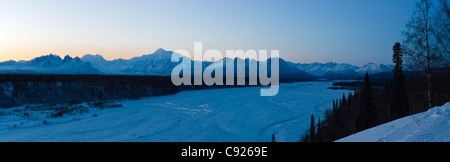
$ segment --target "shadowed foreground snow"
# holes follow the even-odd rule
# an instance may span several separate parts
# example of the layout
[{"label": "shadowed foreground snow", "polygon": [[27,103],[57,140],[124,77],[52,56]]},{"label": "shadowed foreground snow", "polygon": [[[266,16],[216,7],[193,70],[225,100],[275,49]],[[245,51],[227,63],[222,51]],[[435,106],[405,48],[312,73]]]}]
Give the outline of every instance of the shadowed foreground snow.
[{"label": "shadowed foreground snow", "polygon": [[410,116],[393,121],[376,127],[339,140],[336,142],[450,142],[450,102],[445,105],[440,107],[433,108],[426,112]]},{"label": "shadowed foreground snow", "polygon": [[[332,100],[342,97],[343,93],[350,92],[343,90],[328,90],[332,82],[303,82],[303,83],[281,84],[279,95],[272,97],[260,97],[260,87],[237,88],[187,91],[169,96],[154,97],[137,100],[129,100],[118,102],[124,107],[104,109],[91,108],[86,112],[80,114],[66,115],[60,118],[50,118],[39,112],[23,112],[24,107],[8,109],[0,117],[0,141],[119,141],[196,142],[271,142],[273,132],[278,142],[288,141],[293,142],[298,141],[308,128],[310,123],[310,115],[314,113],[315,117],[322,116],[323,111],[332,109]],[[34,114],[29,117],[24,117],[20,115],[10,115],[14,112]]]}]

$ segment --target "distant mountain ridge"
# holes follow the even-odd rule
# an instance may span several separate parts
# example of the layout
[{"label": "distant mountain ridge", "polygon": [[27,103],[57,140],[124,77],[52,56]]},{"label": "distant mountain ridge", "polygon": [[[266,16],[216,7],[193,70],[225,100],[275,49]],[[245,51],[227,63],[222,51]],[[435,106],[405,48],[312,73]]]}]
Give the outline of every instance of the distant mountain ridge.
[{"label": "distant mountain ridge", "polygon": [[360,67],[349,64],[343,63],[336,63],[332,62],[324,63],[319,63],[315,63],[305,64],[297,64],[297,67],[315,76],[320,78],[333,79],[346,79],[357,78],[362,76],[366,73],[373,74],[385,72],[391,72],[395,65],[388,65],[372,63],[369,63]]},{"label": "distant mountain ridge", "polygon": [[[57,55],[51,54],[35,58],[29,61],[10,61],[0,62],[0,73],[21,73],[66,74],[99,74],[132,75],[146,75],[167,76],[171,75],[173,68],[179,65],[179,62],[170,62],[173,54],[179,55],[181,58],[186,59],[192,64],[197,61],[173,52],[159,49],[152,54],[144,55],[138,57],[134,57],[130,59],[116,59],[111,61],[107,60],[100,54],[95,55],[87,54],[80,58],[78,57],[73,58],[65,55],[64,59]],[[335,62],[305,64],[289,62],[280,58],[280,78],[296,78],[313,79],[317,78],[336,79],[347,79],[360,77],[367,72],[371,74],[383,72],[389,72],[393,69],[393,65],[389,65],[370,63],[360,67],[344,63],[333,63]],[[214,62],[203,61],[202,71],[209,67],[221,66],[228,65],[233,59],[229,58],[225,58]],[[260,61],[246,59],[246,70],[248,73],[249,64],[259,64]],[[218,64],[220,60],[224,64]],[[240,59],[235,57],[235,60]],[[234,66],[236,67],[236,61]]]},{"label": "distant mountain ridge", "polygon": [[29,61],[20,61],[22,62],[9,61],[0,63],[0,73],[9,73],[26,74],[33,73],[54,74],[97,74],[102,73],[98,69],[94,68],[90,62],[83,62],[80,58],[76,57],[74,58],[67,56],[63,59],[56,55],[51,54],[49,55],[43,56],[35,58]]},{"label": "distant mountain ridge", "polygon": [[305,64],[297,64],[297,67],[317,77],[330,78],[335,77],[339,78],[344,76],[351,77],[357,76],[359,74],[355,71],[361,68],[348,64],[343,63],[339,63],[329,62],[324,64],[315,62],[317,63]]}]

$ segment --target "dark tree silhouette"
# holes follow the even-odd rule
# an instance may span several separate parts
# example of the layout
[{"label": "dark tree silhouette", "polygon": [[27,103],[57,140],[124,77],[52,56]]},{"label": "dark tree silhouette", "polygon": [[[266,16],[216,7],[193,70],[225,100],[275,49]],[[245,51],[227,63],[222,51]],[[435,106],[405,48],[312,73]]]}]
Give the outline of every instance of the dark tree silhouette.
[{"label": "dark tree silhouette", "polygon": [[356,129],[357,131],[361,131],[371,127],[375,126],[377,121],[378,116],[378,112],[373,101],[373,94],[369,75],[367,72],[364,80],[364,84],[363,88],[361,92],[361,106],[359,107],[357,116],[356,121]]},{"label": "dark tree silhouette", "polygon": [[315,142],[315,121],[313,113],[311,116],[310,131],[310,140],[311,142]]},{"label": "dark tree silhouette", "polygon": [[398,41],[394,46],[393,49],[393,62],[395,63],[395,67],[393,70],[394,80],[392,86],[392,90],[393,92],[391,96],[390,113],[390,118],[392,119],[396,119],[409,115],[409,105],[407,99],[407,94],[404,81],[403,68],[403,62],[402,57],[403,57],[401,45]]}]

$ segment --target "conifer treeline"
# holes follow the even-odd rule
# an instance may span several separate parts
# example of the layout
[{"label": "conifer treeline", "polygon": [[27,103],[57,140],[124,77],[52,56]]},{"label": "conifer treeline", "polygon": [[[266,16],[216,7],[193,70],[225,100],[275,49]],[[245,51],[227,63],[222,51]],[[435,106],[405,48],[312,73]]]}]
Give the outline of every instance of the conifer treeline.
[{"label": "conifer treeline", "polygon": [[[395,100],[393,100],[394,87],[393,83],[388,84],[382,89],[373,89],[373,105],[371,114],[364,114],[361,110],[365,104],[364,95],[362,90],[357,90],[352,93],[343,96],[341,99],[335,100],[331,103],[334,109],[325,111],[324,116],[324,120],[316,120],[311,122],[317,123],[317,126],[310,124],[313,126],[305,134],[302,138],[301,142],[311,142],[311,138],[312,137],[312,142],[331,142],[348,136],[363,130],[395,120],[399,118],[407,116],[407,114],[414,114],[427,111],[427,98],[425,93],[423,93],[426,89],[426,85],[424,80],[405,80],[407,102],[410,106],[408,111],[396,115],[396,107],[393,107]],[[433,85],[436,85],[433,95],[433,106],[440,106],[450,101],[450,75],[448,75],[449,68],[444,70],[447,71],[447,75],[436,75],[433,81]],[[363,122],[361,116],[373,116],[372,123]],[[311,137],[311,131],[315,133]]]},{"label": "conifer treeline", "polygon": [[344,95],[341,99],[333,100],[333,107],[332,111],[325,111],[325,120],[321,121],[319,118],[319,123],[316,128],[312,123],[316,123],[313,116],[311,117],[311,126],[308,134],[303,137],[302,142],[320,142],[333,141],[338,139],[352,134],[356,132],[370,128],[378,124],[378,113],[379,111],[375,105],[373,99],[373,92],[372,88],[370,84],[370,79],[368,73],[366,75],[363,88],[354,92],[355,93],[349,93],[348,96]]},{"label": "conifer treeline", "polygon": [[[427,88],[426,77],[422,75],[422,78],[406,80],[403,74],[401,44],[396,42],[393,49],[393,61],[396,65],[393,70],[394,80],[382,88],[377,89],[372,87],[370,77],[366,74],[364,85],[357,90],[347,96],[343,95],[342,99],[333,100],[333,109],[325,111],[325,120],[314,121],[314,116],[311,117],[311,124],[310,128],[302,138],[301,142],[331,142],[384,123],[413,114],[419,113],[428,110],[427,103],[427,94],[425,93]],[[450,101],[450,67],[437,69],[432,80],[434,86],[433,95],[433,106],[440,106]],[[314,123],[318,123],[316,127]]]}]

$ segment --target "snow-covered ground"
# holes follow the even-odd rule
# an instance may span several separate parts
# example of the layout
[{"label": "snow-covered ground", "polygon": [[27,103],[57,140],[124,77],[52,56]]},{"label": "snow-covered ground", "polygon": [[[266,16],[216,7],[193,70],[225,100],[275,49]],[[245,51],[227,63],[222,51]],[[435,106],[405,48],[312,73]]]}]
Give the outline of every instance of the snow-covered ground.
[{"label": "snow-covered ground", "polygon": [[426,112],[414,115],[399,119],[353,135],[337,141],[338,142],[450,142],[450,103],[445,104],[447,105],[433,108]]},{"label": "snow-covered ground", "polygon": [[254,87],[188,91],[169,96],[154,97],[137,100],[130,100],[120,101],[115,104],[123,104],[122,108],[110,108],[100,109],[91,107],[86,103],[77,106],[84,110],[56,118],[48,117],[50,110],[30,111],[24,107],[20,107],[6,110],[0,110],[0,141],[143,141],[174,142],[178,141],[185,142],[268,142],[272,140],[272,134],[274,133],[277,141],[298,141],[308,128],[310,123],[310,115],[314,113],[317,119],[326,110],[332,107],[332,100],[342,97],[343,93],[350,92],[343,90],[330,90],[326,88],[331,86],[331,82],[301,82],[303,83],[281,84],[279,95],[272,97],[260,97],[260,87]]}]

